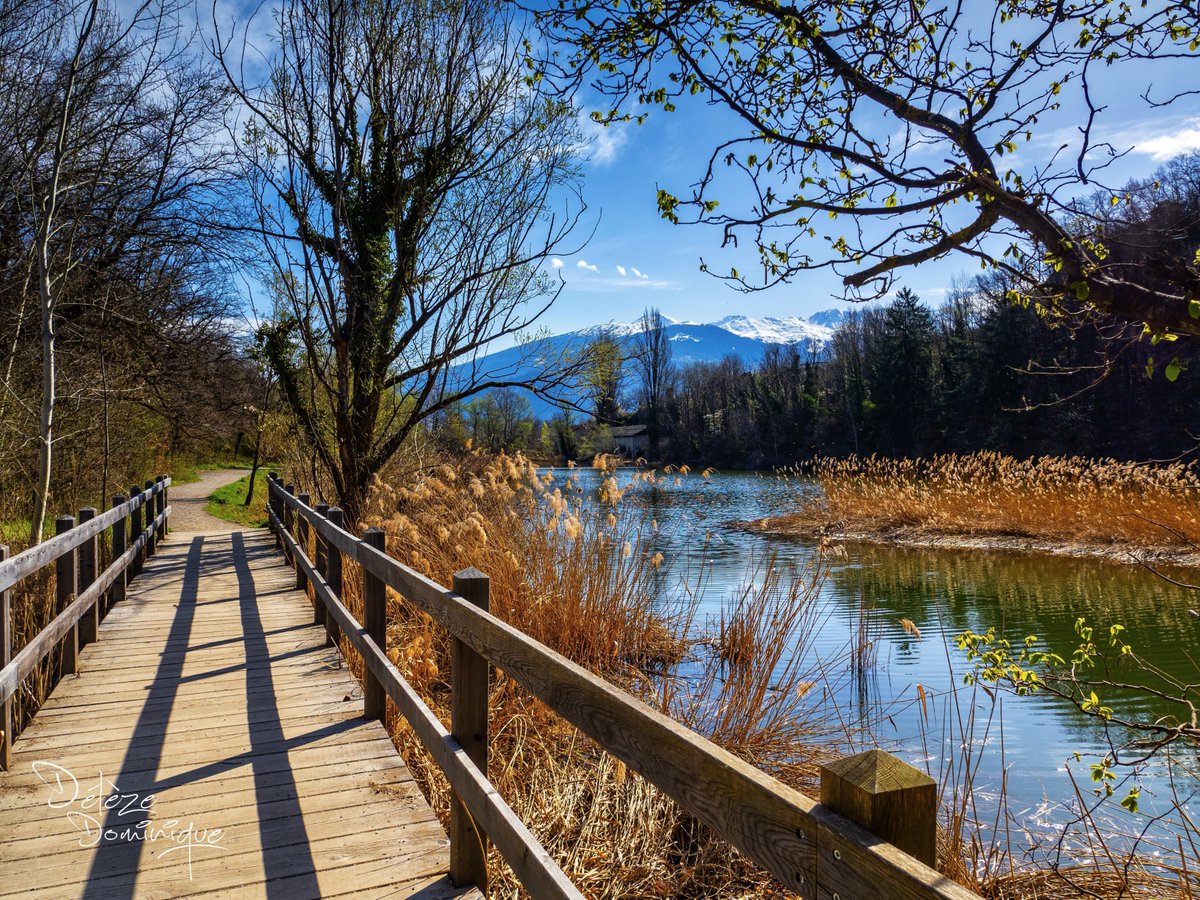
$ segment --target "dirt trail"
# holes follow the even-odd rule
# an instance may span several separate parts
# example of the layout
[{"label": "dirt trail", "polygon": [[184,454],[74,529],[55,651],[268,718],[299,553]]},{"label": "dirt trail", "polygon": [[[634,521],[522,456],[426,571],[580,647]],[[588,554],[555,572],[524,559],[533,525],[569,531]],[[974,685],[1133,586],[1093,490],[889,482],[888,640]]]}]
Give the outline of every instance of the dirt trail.
[{"label": "dirt trail", "polygon": [[208,514],[204,509],[209,495],[219,488],[236,481],[250,473],[247,469],[220,469],[199,472],[200,477],[197,482],[169,487],[169,502],[172,508],[170,527],[173,532],[227,532],[247,530],[246,526],[216,518]]}]

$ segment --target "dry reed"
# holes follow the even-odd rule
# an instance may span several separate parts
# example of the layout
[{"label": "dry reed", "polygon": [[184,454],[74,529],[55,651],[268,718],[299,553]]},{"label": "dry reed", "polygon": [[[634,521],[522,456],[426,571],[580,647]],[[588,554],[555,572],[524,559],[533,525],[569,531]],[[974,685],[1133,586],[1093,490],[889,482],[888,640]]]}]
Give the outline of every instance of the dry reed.
[{"label": "dry reed", "polygon": [[[754,586],[746,588],[698,640],[694,601],[667,602],[657,592],[656,569],[663,559],[641,543],[638,514],[627,509],[607,459],[596,503],[586,503],[573,479],[558,483],[522,457],[473,457],[437,467],[410,485],[378,484],[372,523],[386,528],[390,554],[447,585],[456,570],[473,565],[490,575],[492,612],[544,643],[798,787],[813,785],[817,763],[837,748],[824,734],[819,741],[802,709],[810,682],[801,670],[799,633],[810,619],[818,576],[791,580],[768,562]],[[490,779],[583,892],[590,897],[708,897],[789,896],[779,884],[501,673],[496,676],[491,697]],[[430,620],[393,593],[389,610],[389,643],[396,664],[444,719],[448,718],[448,642]],[[403,721],[391,715],[388,725],[439,815],[448,816],[448,788]],[[493,897],[522,895],[511,873],[493,852]],[[738,633],[738,653],[755,665],[730,666],[714,648],[721,633]]]},{"label": "dry reed", "polygon": [[1023,460],[988,451],[961,456],[950,454],[921,459],[849,458],[820,458],[805,466],[803,472],[819,479],[823,494],[806,502],[798,512],[769,520],[768,527],[785,529],[821,526],[853,534],[906,534],[1014,537],[1108,546],[1131,550],[1196,549],[1200,541],[1200,474],[1192,464],[1155,465],[1100,459],[1045,457]]}]

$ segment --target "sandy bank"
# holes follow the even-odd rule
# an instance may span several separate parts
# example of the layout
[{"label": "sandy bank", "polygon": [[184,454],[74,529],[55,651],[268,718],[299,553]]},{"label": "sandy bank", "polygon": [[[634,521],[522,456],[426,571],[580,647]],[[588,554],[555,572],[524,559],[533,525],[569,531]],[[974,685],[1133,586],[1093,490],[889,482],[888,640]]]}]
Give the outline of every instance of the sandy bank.
[{"label": "sandy bank", "polygon": [[773,536],[855,543],[886,544],[909,547],[1032,553],[1081,558],[1096,558],[1123,564],[1179,567],[1200,569],[1200,551],[1191,548],[1171,547],[1150,548],[1114,542],[1106,543],[1066,540],[1020,535],[932,531],[918,526],[880,529],[860,528],[844,522],[821,520],[793,514],[784,516],[732,523],[745,530]]}]

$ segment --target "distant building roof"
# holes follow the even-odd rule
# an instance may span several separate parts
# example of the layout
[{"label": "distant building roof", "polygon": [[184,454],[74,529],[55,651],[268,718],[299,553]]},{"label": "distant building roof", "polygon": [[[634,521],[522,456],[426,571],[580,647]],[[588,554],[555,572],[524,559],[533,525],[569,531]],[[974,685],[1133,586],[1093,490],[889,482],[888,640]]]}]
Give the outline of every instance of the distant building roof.
[{"label": "distant building roof", "polygon": [[643,424],[638,425],[616,426],[609,429],[612,438],[633,437],[646,433],[647,426]]}]

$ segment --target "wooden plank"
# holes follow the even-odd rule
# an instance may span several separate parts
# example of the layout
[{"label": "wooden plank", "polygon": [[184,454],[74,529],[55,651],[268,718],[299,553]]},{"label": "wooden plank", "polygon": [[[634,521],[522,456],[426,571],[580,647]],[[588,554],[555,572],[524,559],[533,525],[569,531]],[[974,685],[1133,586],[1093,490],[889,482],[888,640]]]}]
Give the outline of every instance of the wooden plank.
[{"label": "wooden plank", "polygon": [[[78,571],[78,589],[82,591],[91,586],[96,580],[99,555],[99,542],[98,535],[93,535],[81,543],[77,549]],[[94,603],[80,618],[78,628],[79,644],[80,648],[95,642],[98,638],[100,603]],[[81,526],[96,518],[96,510],[91,507],[85,507],[79,511],[78,519]]]},{"label": "wooden plank", "polygon": [[[451,733],[480,772],[488,772],[488,708],[490,689],[490,668],[488,661],[458,639],[452,637],[451,658]],[[487,834],[472,818],[457,794],[451,794],[450,841],[450,877],[455,884],[474,884],[487,893]],[[476,569],[470,568],[454,573],[454,590],[480,609],[488,610],[490,606],[490,579]]]},{"label": "wooden plank", "polygon": [[[293,817],[273,835],[268,847],[263,847],[256,826],[228,833],[217,824],[221,819],[192,820],[197,827],[221,830],[219,850],[194,852],[191,880],[187,876],[187,861],[174,856],[158,856],[156,841],[146,841],[147,851],[128,837],[92,848],[86,876],[89,896],[130,896],[121,889],[136,883],[139,895],[158,889],[177,890],[190,882],[190,889],[234,888],[250,881],[263,881],[309,872],[315,887],[322,863],[345,863],[347,855],[363,854],[369,858],[387,858],[396,876],[421,873],[430,875],[444,871],[445,839],[435,823],[406,821],[385,805],[364,816],[354,807],[343,806],[329,815],[306,816],[303,824]],[[79,881],[80,867],[88,865],[77,853],[61,851],[49,859],[3,860],[3,870],[7,876],[0,888],[0,896],[27,896],[31,882],[41,889],[63,890],[63,896]],[[54,845],[77,843],[78,833],[65,832]],[[130,873],[127,864],[134,851],[140,851],[137,871]],[[239,838],[246,849],[241,851],[236,842]],[[272,857],[264,867],[264,854]]]},{"label": "wooden plank", "polygon": [[[363,630],[367,638],[386,654],[386,609],[387,599],[386,584],[364,571],[362,592],[363,612]],[[364,717],[384,720],[386,715],[386,699],[383,687],[369,669],[363,676]],[[381,528],[367,528],[364,533],[364,541],[380,549],[386,551],[386,535]],[[451,877],[458,882],[452,867]],[[298,565],[297,572],[303,572],[303,567]],[[301,495],[301,501],[308,495]],[[304,549],[302,544],[299,553]],[[305,521],[301,516],[301,524]]]},{"label": "wooden plank", "polygon": [[[240,796],[254,797],[289,793],[299,796],[317,795],[327,792],[342,792],[360,786],[365,773],[372,792],[381,791],[383,785],[415,784],[406,766],[394,753],[354,757],[352,766],[330,767],[326,760],[315,757],[305,758],[311,765],[293,765],[268,773],[242,768],[224,773],[218,777],[183,781],[171,788],[171,800],[192,808],[195,803],[211,801],[230,808]],[[62,816],[61,811],[44,803],[47,789],[43,779],[0,795],[0,822],[8,833],[24,824]]]},{"label": "wooden plank", "polygon": [[[8,665],[12,656],[12,640],[13,622],[11,612],[11,589],[0,589],[0,671]],[[0,768],[8,771],[11,767],[11,759],[13,739],[13,700],[9,697],[5,697],[0,703]],[[0,544],[0,565],[10,557],[9,546]]]},{"label": "wooden plank", "polygon": [[[366,720],[350,697],[361,694],[336,650],[326,647],[324,629],[312,624],[307,598],[297,592],[271,590],[295,578],[255,535],[162,544],[120,606],[99,625],[102,640],[80,653],[82,676],[62,682],[14,749],[14,767],[0,778],[0,895],[25,897],[120,896],[320,896],[361,892],[383,896],[406,884],[433,897],[479,896],[477,892],[453,889],[447,880],[448,840],[379,722]],[[96,818],[112,830],[94,846],[79,846],[80,833],[63,809],[48,806],[50,762],[74,773],[85,797],[102,773],[111,790],[155,796],[149,819],[161,825],[172,819],[227,831],[228,848],[194,852],[192,881],[180,854],[161,855],[153,840],[131,842],[111,808]],[[102,589],[98,579],[69,609]]]}]

